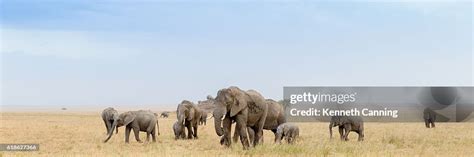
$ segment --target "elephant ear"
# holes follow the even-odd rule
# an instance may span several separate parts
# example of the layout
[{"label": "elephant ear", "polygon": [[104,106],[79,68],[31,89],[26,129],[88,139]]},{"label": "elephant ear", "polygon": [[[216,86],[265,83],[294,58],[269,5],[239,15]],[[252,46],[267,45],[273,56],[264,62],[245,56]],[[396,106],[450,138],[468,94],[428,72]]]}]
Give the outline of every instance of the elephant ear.
[{"label": "elephant ear", "polygon": [[124,124],[125,126],[129,124],[130,123],[135,119],[136,115],[129,112],[129,114],[128,112],[124,119]]},{"label": "elephant ear", "polygon": [[243,96],[242,91],[238,91],[237,89],[231,89],[231,97],[235,98],[233,103],[230,107],[230,117],[233,117],[243,109],[247,106],[247,102]]}]

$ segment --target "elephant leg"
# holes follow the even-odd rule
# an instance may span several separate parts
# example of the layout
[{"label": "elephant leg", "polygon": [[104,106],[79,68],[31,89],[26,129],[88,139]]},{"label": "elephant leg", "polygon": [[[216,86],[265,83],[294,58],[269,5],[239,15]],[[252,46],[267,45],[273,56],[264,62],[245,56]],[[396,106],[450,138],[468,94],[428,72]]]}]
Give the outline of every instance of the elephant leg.
[{"label": "elephant leg", "polygon": [[364,131],[363,130],[359,130],[358,132],[359,136],[358,141],[363,141],[364,139]]},{"label": "elephant leg", "polygon": [[228,147],[231,145],[231,130],[232,122],[230,118],[228,117],[224,118],[224,119],[222,123],[224,131],[224,134],[222,138],[222,142],[220,142]]},{"label": "elephant leg", "polygon": [[272,132],[274,133],[274,138],[276,142],[277,137],[277,133],[276,132]]},{"label": "elephant leg", "polygon": [[132,128],[127,126],[125,130],[125,142],[128,143],[129,143],[129,138],[131,130],[131,129]]},{"label": "elephant leg", "polygon": [[[276,135],[277,129],[275,128],[276,129],[271,129],[271,130],[275,137],[276,137]],[[263,144],[263,139],[262,142]]]},{"label": "elephant leg", "polygon": [[287,143],[290,144],[292,143],[292,137],[291,139],[292,135],[290,132],[286,137]]},{"label": "elephant leg", "polygon": [[428,119],[425,119],[425,124],[426,128],[430,128],[430,123]]},{"label": "elephant leg", "polygon": [[152,135],[152,141],[155,142],[156,142],[156,130],[155,128],[152,132],[151,137]]},{"label": "elephant leg", "polygon": [[139,137],[139,128],[133,128],[134,133],[136,141],[140,143],[142,143],[142,142]]},{"label": "elephant leg", "polygon": [[430,120],[431,126],[433,128],[435,128],[435,125],[434,120]]},{"label": "elephant leg", "polygon": [[252,143],[255,137],[255,133],[253,129],[251,127],[247,127],[248,136],[250,144],[254,145],[252,144],[254,143]]},{"label": "elephant leg", "polygon": [[263,136],[263,128],[265,120],[265,118],[261,118],[264,120],[259,121],[258,125],[255,128],[254,126],[255,135],[254,142],[253,146],[254,146],[258,145],[260,141]]},{"label": "elephant leg", "polygon": [[296,139],[298,135],[294,132],[293,132],[291,136],[291,142],[290,140],[291,144],[295,143]]},{"label": "elephant leg", "polygon": [[188,137],[188,139],[192,139],[193,135],[192,127],[191,124],[187,124],[186,127],[188,131],[187,139]]},{"label": "elephant leg", "polygon": [[238,128],[234,131],[238,132],[239,135],[240,133],[240,139],[243,146],[245,150],[249,148],[249,143],[247,133],[247,125],[246,127],[247,122],[246,117],[245,119],[244,115],[237,115],[236,120],[236,128]]},{"label": "elephant leg", "polygon": [[343,126],[339,126],[339,132],[341,141],[342,140],[344,139],[344,130]]},{"label": "elephant leg", "polygon": [[234,132],[233,138],[233,142],[237,142],[239,138],[240,137],[238,129],[239,130],[241,129],[237,127],[240,127],[236,125]]},{"label": "elephant leg", "polygon": [[180,134],[181,139],[185,139],[186,137],[186,132],[185,134],[184,128],[183,128]]},{"label": "elephant leg", "polygon": [[[196,125],[192,128],[194,129],[194,134],[193,134],[195,139],[198,139],[198,131],[197,133],[198,129],[198,125]],[[196,124],[197,124],[197,123],[196,122]]]},{"label": "elephant leg", "polygon": [[149,142],[152,131],[155,129],[155,123],[151,123],[151,121],[148,125],[148,127],[146,131],[146,142],[148,143]]},{"label": "elephant leg", "polygon": [[345,124],[344,127],[345,132],[344,137],[345,141],[348,141],[349,140],[348,137],[349,134],[352,129],[351,126],[351,124]]},{"label": "elephant leg", "polygon": [[146,142],[148,143],[150,139],[151,133],[152,132],[146,132]]}]

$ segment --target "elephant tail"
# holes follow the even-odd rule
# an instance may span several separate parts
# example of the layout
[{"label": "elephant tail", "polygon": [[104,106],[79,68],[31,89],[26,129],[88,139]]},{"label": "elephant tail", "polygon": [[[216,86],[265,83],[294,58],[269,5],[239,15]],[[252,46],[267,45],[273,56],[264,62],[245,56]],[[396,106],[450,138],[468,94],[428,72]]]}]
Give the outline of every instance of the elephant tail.
[{"label": "elephant tail", "polygon": [[156,124],[157,128],[156,129],[158,135],[160,135],[159,127],[159,123],[157,119]]},{"label": "elephant tail", "polygon": [[331,121],[329,125],[329,127],[330,139],[332,139],[332,134],[333,134],[332,130],[333,126],[333,121]]}]

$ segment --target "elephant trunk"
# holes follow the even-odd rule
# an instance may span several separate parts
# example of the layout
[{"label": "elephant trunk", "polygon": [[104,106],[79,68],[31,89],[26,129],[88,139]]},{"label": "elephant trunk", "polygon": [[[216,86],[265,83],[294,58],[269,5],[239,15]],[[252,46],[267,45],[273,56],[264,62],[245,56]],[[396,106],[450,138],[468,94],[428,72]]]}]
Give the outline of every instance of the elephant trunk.
[{"label": "elephant trunk", "polygon": [[222,136],[224,133],[222,125],[222,118],[224,115],[222,112],[216,109],[213,113],[215,129],[216,133],[218,136]]},{"label": "elephant trunk", "polygon": [[184,126],[185,122],[185,114],[183,113],[178,113],[178,122],[180,126]]},{"label": "elephant trunk", "polygon": [[112,137],[114,129],[117,128],[118,131],[117,121],[115,119],[111,127],[111,128],[108,133],[108,136],[106,140],[104,140],[104,144],[105,143]]}]

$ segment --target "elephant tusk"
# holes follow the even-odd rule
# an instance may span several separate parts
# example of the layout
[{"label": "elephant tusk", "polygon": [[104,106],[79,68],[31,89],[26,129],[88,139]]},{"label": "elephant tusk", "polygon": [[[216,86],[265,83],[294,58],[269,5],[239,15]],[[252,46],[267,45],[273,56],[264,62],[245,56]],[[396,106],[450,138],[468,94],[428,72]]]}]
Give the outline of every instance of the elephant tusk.
[{"label": "elephant tusk", "polygon": [[212,116],[211,116],[205,119],[210,119],[214,117]]},{"label": "elephant tusk", "polygon": [[223,121],[225,117],[226,116],[222,116],[221,119]]}]

